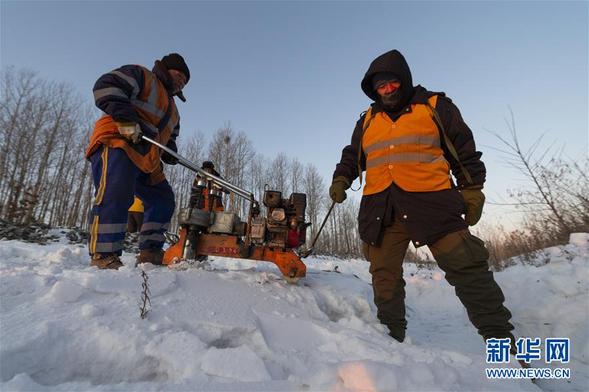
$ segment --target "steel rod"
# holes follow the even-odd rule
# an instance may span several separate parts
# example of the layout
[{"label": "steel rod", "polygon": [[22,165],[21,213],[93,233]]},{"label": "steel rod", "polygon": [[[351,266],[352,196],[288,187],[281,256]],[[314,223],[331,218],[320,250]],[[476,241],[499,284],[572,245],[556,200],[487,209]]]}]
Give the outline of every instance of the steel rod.
[{"label": "steel rod", "polygon": [[142,139],[147,141],[156,146],[176,158],[181,165],[191,170],[196,172],[202,176],[232,191],[239,196],[247,200],[251,203],[254,199],[254,195],[247,191],[234,185],[219,177],[205,171],[190,161],[164,145],[144,135],[143,134]]}]

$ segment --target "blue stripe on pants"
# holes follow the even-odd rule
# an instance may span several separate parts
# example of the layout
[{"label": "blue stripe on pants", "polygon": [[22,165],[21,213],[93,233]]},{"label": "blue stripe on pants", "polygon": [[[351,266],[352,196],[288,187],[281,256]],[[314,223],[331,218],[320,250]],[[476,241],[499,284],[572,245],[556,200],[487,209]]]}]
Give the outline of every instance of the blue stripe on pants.
[{"label": "blue stripe on pants", "polygon": [[135,194],[143,201],[145,209],[144,223],[151,223],[146,233],[150,238],[139,245],[141,249],[162,249],[164,241],[163,234],[172,216],[175,207],[173,191],[166,180],[154,185],[149,185],[149,175],[137,168],[122,149],[112,148],[103,146],[90,156],[93,177],[95,188],[95,202],[89,214],[90,235],[89,248],[90,254],[98,253],[122,255],[122,251],[128,215],[128,208],[132,205]]}]

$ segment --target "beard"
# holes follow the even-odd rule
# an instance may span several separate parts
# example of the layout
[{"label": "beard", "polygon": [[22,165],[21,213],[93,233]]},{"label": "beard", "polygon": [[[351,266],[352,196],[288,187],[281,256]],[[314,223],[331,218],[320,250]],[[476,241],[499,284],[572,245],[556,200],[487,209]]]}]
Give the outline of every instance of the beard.
[{"label": "beard", "polygon": [[402,99],[402,92],[400,88],[399,88],[392,92],[392,93],[381,96],[381,101],[385,109],[392,110],[396,109],[396,108],[400,103]]}]

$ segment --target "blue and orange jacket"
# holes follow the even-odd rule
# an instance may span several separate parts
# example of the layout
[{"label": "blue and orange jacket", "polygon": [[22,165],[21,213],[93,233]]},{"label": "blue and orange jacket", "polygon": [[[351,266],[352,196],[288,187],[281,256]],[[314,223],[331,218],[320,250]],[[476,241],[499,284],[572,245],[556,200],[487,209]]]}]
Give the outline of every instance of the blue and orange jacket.
[{"label": "blue and orange jacket", "polygon": [[132,144],[119,134],[116,122],[133,122],[139,124],[144,134],[176,151],[175,140],[179,133],[179,115],[171,91],[172,85],[165,67],[157,60],[153,72],[139,65],[125,65],[100,77],[95,84],[93,90],[96,106],[106,113],[96,123],[86,153],[87,158],[91,155],[102,145],[110,147],[123,149],[135,165],[142,171],[150,174],[151,183],[155,184],[165,179],[160,160],[161,154],[159,148],[144,141],[137,144]]}]

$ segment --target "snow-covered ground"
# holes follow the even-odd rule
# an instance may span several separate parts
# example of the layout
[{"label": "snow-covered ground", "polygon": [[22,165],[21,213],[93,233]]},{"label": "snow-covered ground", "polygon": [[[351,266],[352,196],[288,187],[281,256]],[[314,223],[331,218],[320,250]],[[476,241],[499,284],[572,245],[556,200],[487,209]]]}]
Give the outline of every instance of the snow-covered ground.
[{"label": "snow-covered ground", "polygon": [[[571,368],[571,380],[538,380],[536,384],[523,380],[487,380],[485,348],[440,270],[419,269],[406,263],[408,322],[408,339],[402,345],[389,337],[376,318],[367,263],[361,260],[344,261],[325,258],[307,258],[308,275],[295,286],[283,282],[273,264],[215,258],[207,268],[179,270],[147,267],[152,307],[146,319],[140,319],[141,269],[133,267],[133,255],[124,254],[125,267],[117,271],[102,271],[88,266],[87,248],[62,241],[43,246],[16,241],[0,241],[0,355],[1,391],[196,391],[422,391],[551,390],[556,391],[589,390],[589,234],[575,234],[567,246],[547,249],[551,263],[541,267],[517,265],[495,274],[506,295],[518,336],[571,338],[571,362],[566,365],[541,365]],[[505,367],[517,367],[513,360]]]}]

